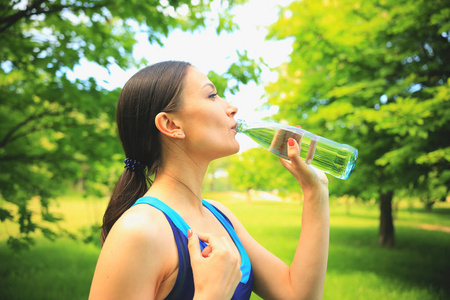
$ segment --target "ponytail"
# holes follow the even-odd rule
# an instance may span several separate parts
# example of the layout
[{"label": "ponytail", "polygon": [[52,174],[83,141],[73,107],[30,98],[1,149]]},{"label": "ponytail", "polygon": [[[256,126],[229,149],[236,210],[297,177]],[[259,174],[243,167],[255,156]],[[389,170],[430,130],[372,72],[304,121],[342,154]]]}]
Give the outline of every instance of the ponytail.
[{"label": "ponytail", "polygon": [[[102,246],[115,222],[141,197],[146,193],[152,183],[151,179],[161,165],[162,149],[159,132],[154,123],[156,115],[161,112],[171,112],[178,111],[182,104],[182,94],[184,78],[191,64],[184,62],[168,61],[155,64],[141,70],[131,77],[122,90],[119,99],[117,107],[117,123],[119,135],[127,158],[125,170],[120,177],[111,197],[103,218],[101,241]],[[136,168],[132,163],[143,162],[142,167]]]},{"label": "ponytail", "polygon": [[133,171],[126,168],[120,177],[111,197],[103,218],[103,222],[101,236],[101,244],[102,246],[109,232],[119,217],[134,204],[136,200],[143,196],[147,191],[152,182],[150,180],[146,175],[144,170]]}]

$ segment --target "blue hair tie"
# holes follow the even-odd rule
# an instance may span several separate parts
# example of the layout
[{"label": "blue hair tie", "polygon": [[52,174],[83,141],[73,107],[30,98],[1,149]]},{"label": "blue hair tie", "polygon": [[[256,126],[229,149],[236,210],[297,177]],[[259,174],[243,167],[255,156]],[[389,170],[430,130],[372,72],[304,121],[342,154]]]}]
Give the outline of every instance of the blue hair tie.
[{"label": "blue hair tie", "polygon": [[137,160],[129,159],[131,158],[126,158],[124,161],[125,165],[124,169],[125,168],[132,171],[143,169],[145,168],[145,165],[139,161]]}]

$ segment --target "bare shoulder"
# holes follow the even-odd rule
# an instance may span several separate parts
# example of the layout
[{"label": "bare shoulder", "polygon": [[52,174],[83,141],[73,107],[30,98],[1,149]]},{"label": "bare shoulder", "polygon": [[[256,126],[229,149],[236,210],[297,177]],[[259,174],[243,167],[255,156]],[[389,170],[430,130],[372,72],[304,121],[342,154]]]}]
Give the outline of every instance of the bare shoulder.
[{"label": "bare shoulder", "polygon": [[105,247],[109,241],[110,243],[117,242],[121,244],[125,242],[130,243],[134,246],[153,247],[168,243],[173,240],[171,232],[171,228],[166,218],[162,212],[152,206],[144,204],[140,204],[131,208],[122,215],[113,226],[105,242]]},{"label": "bare shoulder", "polygon": [[228,209],[225,205],[220,202],[214,200],[206,199],[206,201],[210,203],[220,210],[221,212],[227,216],[227,217],[231,222],[236,231],[237,231],[241,228],[243,228],[243,226],[239,220],[230,209]]},{"label": "bare shoulder", "polygon": [[204,199],[208,202],[219,209],[220,210],[228,217],[229,215],[234,216],[234,215],[225,205],[218,201],[209,199]]},{"label": "bare shoulder", "polygon": [[91,288],[91,299],[140,299],[147,295],[154,295],[160,285],[177,267],[177,251],[170,225],[162,212],[148,205],[143,204],[132,207],[119,218],[109,233],[102,248],[97,264]]}]

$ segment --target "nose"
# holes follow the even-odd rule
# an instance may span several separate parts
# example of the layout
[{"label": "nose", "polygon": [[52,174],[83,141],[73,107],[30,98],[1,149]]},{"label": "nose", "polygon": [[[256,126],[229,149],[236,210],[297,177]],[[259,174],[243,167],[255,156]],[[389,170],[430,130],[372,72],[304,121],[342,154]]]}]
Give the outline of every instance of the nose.
[{"label": "nose", "polygon": [[226,111],[227,109],[227,115],[231,117],[234,117],[236,114],[238,110],[239,109],[235,106],[228,102],[227,101],[228,105]]}]

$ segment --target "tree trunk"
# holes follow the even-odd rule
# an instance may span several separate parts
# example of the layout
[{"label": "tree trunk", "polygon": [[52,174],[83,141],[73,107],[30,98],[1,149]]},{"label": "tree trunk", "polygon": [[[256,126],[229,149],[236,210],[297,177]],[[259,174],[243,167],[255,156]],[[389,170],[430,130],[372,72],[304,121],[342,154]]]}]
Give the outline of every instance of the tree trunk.
[{"label": "tree trunk", "polygon": [[430,200],[426,201],[425,202],[425,208],[426,212],[431,213],[432,209],[432,208],[435,203],[434,201],[428,201]]},{"label": "tree trunk", "polygon": [[384,247],[388,247],[390,248],[394,246],[394,229],[392,213],[392,207],[393,191],[389,191],[384,193],[380,194],[380,215],[379,238],[379,245]]},{"label": "tree trunk", "polygon": [[247,198],[247,202],[249,205],[252,201],[252,195],[254,191],[252,188],[248,188],[247,191],[247,195],[246,200]]},{"label": "tree trunk", "polygon": [[346,215],[350,215],[350,196],[346,195],[345,198],[346,196],[345,200],[346,210]]}]

